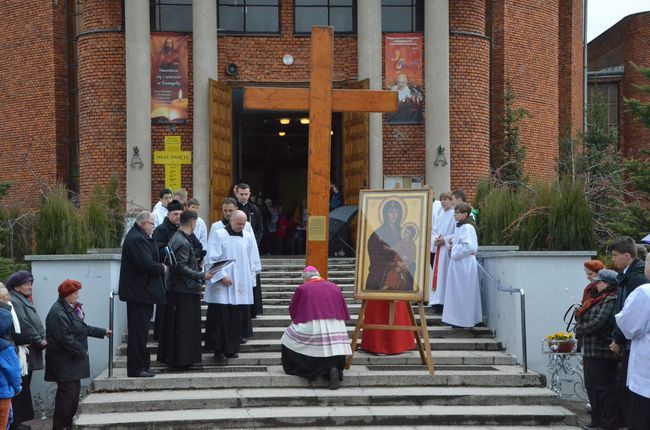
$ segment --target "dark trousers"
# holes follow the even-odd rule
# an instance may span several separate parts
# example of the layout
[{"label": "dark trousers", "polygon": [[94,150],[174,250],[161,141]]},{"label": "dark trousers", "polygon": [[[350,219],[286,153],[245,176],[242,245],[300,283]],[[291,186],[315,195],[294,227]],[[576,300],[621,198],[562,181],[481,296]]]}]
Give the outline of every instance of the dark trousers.
[{"label": "dark trousers", "polygon": [[76,413],[79,402],[80,388],[80,380],[76,380],[74,381],[58,382],[55,400],[55,408],[53,418],[53,430],[72,429],[72,421]]},{"label": "dark trousers", "polygon": [[618,402],[617,404],[619,416],[619,423],[621,427],[626,427],[626,424],[629,424],[630,406],[630,391],[627,386],[627,374],[630,351],[623,348],[623,355],[621,361],[619,362],[616,383],[616,395]]},{"label": "dark trousers", "polygon": [[150,365],[150,356],[146,348],[147,341],[151,318],[153,314],[153,305],[139,303],[127,302],[127,328],[128,332],[127,353],[127,374],[130,376],[136,376],[143,371],[149,369]]},{"label": "dark trousers", "polygon": [[592,424],[607,430],[617,430],[619,420],[616,396],[617,370],[618,361],[609,359],[592,358],[586,357],[584,360],[584,371],[585,383],[587,392],[591,406],[591,412]]},{"label": "dark trousers", "polygon": [[22,391],[12,399],[13,421],[11,426],[12,428],[17,427],[20,423],[34,419],[34,415],[31,391],[30,386],[33,371],[29,370],[27,375],[21,377]]},{"label": "dark trousers", "polygon": [[631,402],[630,414],[628,424],[628,430],[646,430],[650,429],[650,399],[630,391],[630,398]]},{"label": "dark trousers", "polygon": [[238,353],[239,349],[241,336],[242,320],[245,310],[250,305],[236,305],[214,304],[214,309],[216,316],[214,331],[214,337],[213,342],[215,354],[233,355]]}]

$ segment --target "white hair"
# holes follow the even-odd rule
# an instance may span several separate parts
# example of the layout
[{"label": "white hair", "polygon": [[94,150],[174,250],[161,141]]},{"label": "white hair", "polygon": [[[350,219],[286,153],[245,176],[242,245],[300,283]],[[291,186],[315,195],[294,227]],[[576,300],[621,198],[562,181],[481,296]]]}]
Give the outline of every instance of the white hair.
[{"label": "white hair", "polygon": [[304,280],[308,280],[312,278],[313,277],[320,277],[318,270],[315,270],[311,271],[304,271],[302,274],[302,276]]},{"label": "white hair", "polygon": [[148,211],[143,211],[139,213],[136,218],[136,224],[141,225],[145,222],[149,220],[152,214]]}]

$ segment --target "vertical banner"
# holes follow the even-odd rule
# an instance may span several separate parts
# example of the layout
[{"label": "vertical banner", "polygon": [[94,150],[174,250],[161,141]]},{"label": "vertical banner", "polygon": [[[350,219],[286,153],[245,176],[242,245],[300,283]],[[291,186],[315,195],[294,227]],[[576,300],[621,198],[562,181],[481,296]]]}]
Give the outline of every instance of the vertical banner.
[{"label": "vertical banner", "polygon": [[424,101],[423,80],[423,35],[414,33],[385,34],[384,46],[385,68],[385,83],[386,89],[398,91],[398,111],[386,114],[387,124],[419,124],[423,122],[423,105]]},{"label": "vertical banner", "polygon": [[153,124],[185,124],[188,119],[188,36],[176,33],[152,33],[150,46],[151,54],[151,119]]}]

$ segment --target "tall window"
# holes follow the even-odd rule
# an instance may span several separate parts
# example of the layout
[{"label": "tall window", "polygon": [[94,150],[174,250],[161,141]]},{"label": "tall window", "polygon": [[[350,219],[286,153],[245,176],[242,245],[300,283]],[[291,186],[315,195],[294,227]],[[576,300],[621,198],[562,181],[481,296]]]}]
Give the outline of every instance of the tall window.
[{"label": "tall window", "polygon": [[187,32],[192,32],[192,0],[150,0],[151,22],[151,27],[152,31]]},{"label": "tall window", "polygon": [[588,107],[591,108],[597,103],[602,103],[605,105],[607,113],[607,119],[608,127],[618,127],[618,83],[589,83]]},{"label": "tall window", "polygon": [[218,0],[218,29],[221,32],[236,33],[279,33],[280,29],[279,16],[279,0]]},{"label": "tall window", "polygon": [[420,32],[424,30],[424,0],[382,0],[382,32]]},{"label": "tall window", "polygon": [[334,27],[334,31],[338,33],[354,33],[356,29],[356,2],[352,0],[295,0],[294,6],[295,26],[295,32],[304,34],[311,32],[311,27],[315,25],[330,25]]}]

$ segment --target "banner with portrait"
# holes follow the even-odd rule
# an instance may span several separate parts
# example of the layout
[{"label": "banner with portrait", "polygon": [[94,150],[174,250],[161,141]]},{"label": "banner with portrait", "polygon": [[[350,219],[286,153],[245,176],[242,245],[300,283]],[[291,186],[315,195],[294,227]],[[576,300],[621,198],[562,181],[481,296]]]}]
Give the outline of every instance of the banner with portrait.
[{"label": "banner with portrait", "polygon": [[385,89],[398,91],[398,111],[386,114],[386,120],[388,124],[419,124],[423,122],[423,107],[424,103],[423,76],[423,35],[416,33],[394,33],[385,35],[384,42],[385,72]]},{"label": "banner with portrait", "polygon": [[393,190],[361,190],[359,200],[357,254],[355,280],[355,299],[427,301],[429,292],[430,264],[430,247],[431,213],[433,194],[431,190],[427,189]]},{"label": "banner with portrait", "polygon": [[188,36],[176,33],[152,33],[150,46],[151,64],[151,119],[153,124],[185,124],[188,119],[188,97],[189,93],[188,76]]}]

